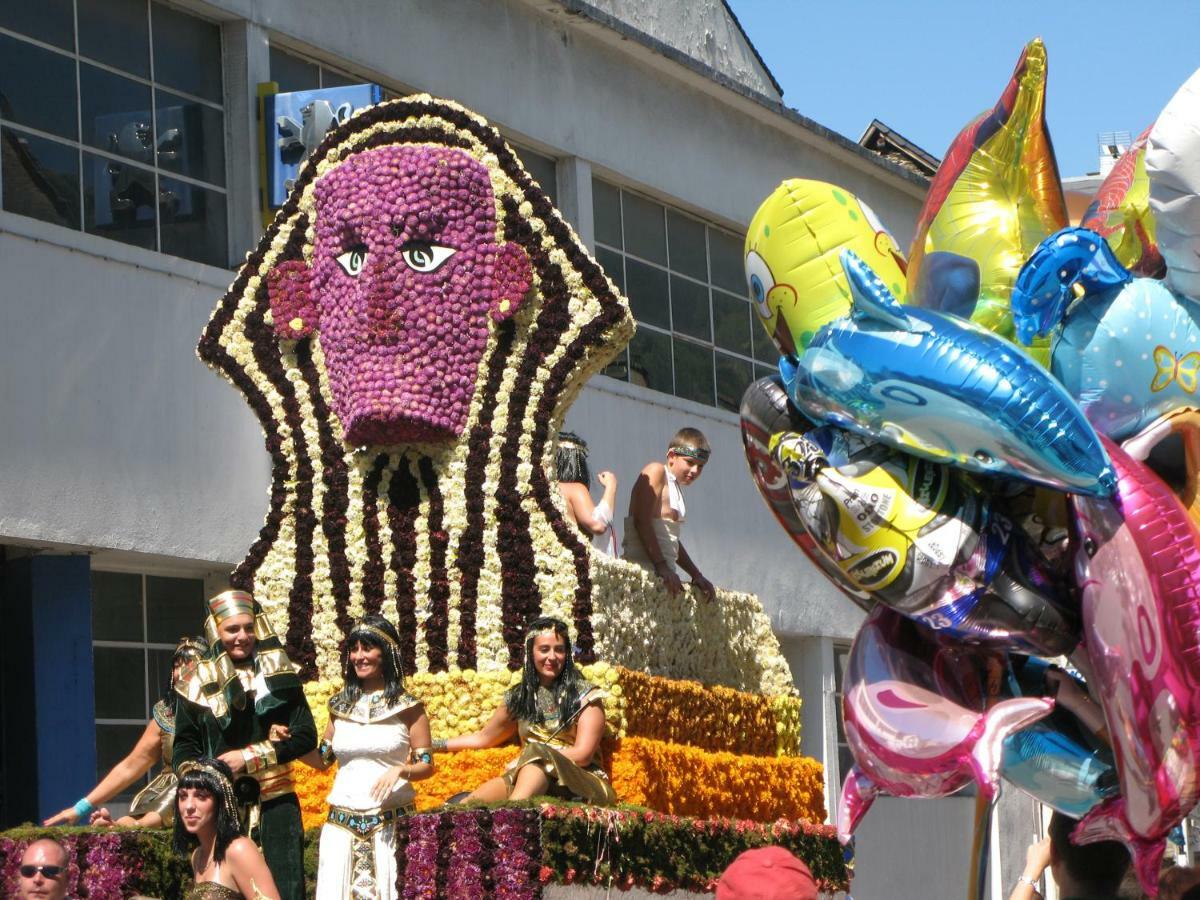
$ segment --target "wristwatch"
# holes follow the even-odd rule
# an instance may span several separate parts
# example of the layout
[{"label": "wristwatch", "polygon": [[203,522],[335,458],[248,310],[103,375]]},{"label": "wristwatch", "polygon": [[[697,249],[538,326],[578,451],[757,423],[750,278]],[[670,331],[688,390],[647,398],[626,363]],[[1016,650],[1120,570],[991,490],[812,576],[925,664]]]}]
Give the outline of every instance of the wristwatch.
[{"label": "wristwatch", "polygon": [[1037,896],[1042,896],[1037,880],[1031,878],[1023,873],[1017,877],[1017,884],[1025,884],[1029,886]]}]

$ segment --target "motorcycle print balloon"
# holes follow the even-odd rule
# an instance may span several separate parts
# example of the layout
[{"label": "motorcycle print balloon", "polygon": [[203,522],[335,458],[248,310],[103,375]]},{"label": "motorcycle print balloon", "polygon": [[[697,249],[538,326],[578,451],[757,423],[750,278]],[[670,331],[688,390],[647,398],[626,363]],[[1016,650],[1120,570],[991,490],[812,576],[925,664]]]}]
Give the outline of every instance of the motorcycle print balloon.
[{"label": "motorcycle print balloon", "polygon": [[1073,610],[1060,604],[1054,592],[1038,589],[1050,580],[1036,568],[1024,536],[965,473],[870,442],[834,428],[820,427],[803,434],[788,431],[771,437],[771,455],[785,473],[798,520],[852,588],[944,634],[972,642],[1049,655],[1068,653],[1078,641],[1078,622]]},{"label": "motorcycle print balloon", "polygon": [[843,708],[846,738],[856,763],[845,780],[838,815],[839,838],[847,842],[879,792],[901,797],[936,797],[951,794],[974,782],[984,798],[996,796],[1004,739],[1049,714],[1055,703],[1047,698],[1014,698],[985,708],[986,694],[977,668],[961,664],[962,651],[937,640],[932,631],[881,605],[864,622],[851,649],[844,684]]},{"label": "motorcycle print balloon", "polygon": [[842,250],[842,262],[855,300],[851,314],[822,327],[796,361],[781,358],[780,371],[790,399],[803,413],[818,422],[848,429],[903,451],[984,474],[1005,476],[1060,489],[1099,495],[1110,494],[1115,478],[1094,430],[1063,387],[1030,358],[997,336],[950,315],[899,305],[886,286],[852,251]]},{"label": "motorcycle print balloon", "polygon": [[1115,503],[1079,495],[1070,498],[1077,524],[1076,578],[1082,591],[1083,632],[1092,671],[1092,694],[1101,702],[1117,762],[1122,796],[1102,802],[1083,819],[1076,833],[1083,840],[1118,839],[1130,848],[1143,886],[1153,893],[1166,836],[1200,800],[1200,534],[1177,498],[1155,474],[1109,442],[1108,449],[1119,477]]}]

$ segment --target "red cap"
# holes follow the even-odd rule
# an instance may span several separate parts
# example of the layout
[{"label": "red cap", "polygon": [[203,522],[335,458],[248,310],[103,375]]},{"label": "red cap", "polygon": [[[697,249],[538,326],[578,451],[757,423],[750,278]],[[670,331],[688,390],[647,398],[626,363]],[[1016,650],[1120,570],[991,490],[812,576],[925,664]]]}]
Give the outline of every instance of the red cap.
[{"label": "red cap", "polygon": [[728,866],[718,882],[716,890],[716,900],[817,900],[818,894],[816,883],[807,865],[783,847],[773,845],[744,851]]}]

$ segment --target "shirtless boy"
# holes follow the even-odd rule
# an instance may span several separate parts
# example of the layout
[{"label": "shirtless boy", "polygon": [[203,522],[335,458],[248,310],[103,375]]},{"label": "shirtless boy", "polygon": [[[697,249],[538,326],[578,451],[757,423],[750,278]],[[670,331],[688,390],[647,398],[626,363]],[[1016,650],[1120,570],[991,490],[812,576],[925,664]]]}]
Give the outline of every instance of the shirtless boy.
[{"label": "shirtless boy", "polygon": [[714,596],[714,588],[691,559],[680,540],[680,532],[686,513],[682,488],[694,482],[700,475],[711,453],[706,437],[697,428],[682,428],[671,440],[665,464],[656,461],[648,463],[642,470],[633,488],[630,503],[631,515],[625,520],[623,557],[655,572],[671,595],[678,595],[684,587],[677,571],[681,568],[690,576],[692,584],[710,599]]}]

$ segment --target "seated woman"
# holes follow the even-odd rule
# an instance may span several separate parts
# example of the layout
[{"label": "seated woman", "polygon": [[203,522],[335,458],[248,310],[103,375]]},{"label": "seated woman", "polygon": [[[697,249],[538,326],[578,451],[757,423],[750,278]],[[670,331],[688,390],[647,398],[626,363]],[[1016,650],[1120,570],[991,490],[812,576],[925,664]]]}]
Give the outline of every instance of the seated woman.
[{"label": "seated woman", "polygon": [[[185,637],[180,640],[174,651],[171,674],[162,697],[152,709],[152,718],[130,754],[123,759],[89,792],[72,807],[63,810],[43,821],[45,826],[72,824],[81,816],[89,816],[92,826],[130,826],[151,827],[170,826],[174,818],[176,776],[172,769],[175,711],[178,698],[175,686],[184,667],[207,653],[208,645],[202,638]],[[114,821],[106,808],[95,809],[136,782],[160,762],[164,769],[133,798],[128,814]]]},{"label": "seated woman", "polygon": [[177,789],[174,846],[177,853],[189,855],[195,882],[193,888],[184,895],[185,900],[279,900],[279,894],[265,860],[256,845],[248,838],[240,835],[236,800],[233,791],[231,769],[220,759],[202,758],[181,764]]},{"label": "seated woman", "polygon": [[591,478],[587,458],[587,443],[573,433],[564,431],[559,433],[559,440],[555,460],[559,491],[564,499],[568,517],[590,541],[593,536],[608,535],[602,549],[611,556],[616,556],[616,537],[612,524],[615,499],[618,483],[615,474],[609,471],[600,471],[596,477],[604,489],[601,501],[594,505],[590,494]]},{"label": "seated woman", "polygon": [[555,618],[543,617],[532,621],[526,635],[523,680],[507,692],[503,703],[479,732],[434,742],[435,750],[481,749],[498,746],[518,735],[523,749],[503,775],[481,784],[465,800],[491,802],[545,795],[576,799],[602,805],[612,805],[617,798],[601,765],[601,743],[605,722],[602,692],[582,678],[575,667],[567,624]]},{"label": "seated woman", "polygon": [[395,900],[397,893],[395,818],[413,811],[414,792],[412,782],[429,778],[433,773],[429,722],[421,702],[404,690],[397,632],[390,622],[378,615],[368,615],[355,624],[349,634],[341,658],[344,688],[329,701],[329,722],[319,748],[301,759],[315,768],[326,769],[336,760],[338,769],[328,800],[330,810],[320,836],[316,900],[341,900],[350,896]]}]

